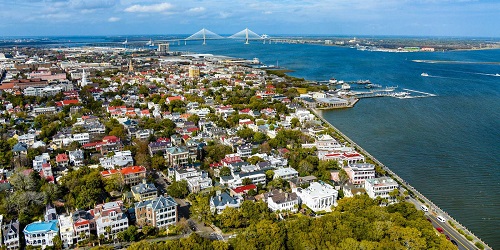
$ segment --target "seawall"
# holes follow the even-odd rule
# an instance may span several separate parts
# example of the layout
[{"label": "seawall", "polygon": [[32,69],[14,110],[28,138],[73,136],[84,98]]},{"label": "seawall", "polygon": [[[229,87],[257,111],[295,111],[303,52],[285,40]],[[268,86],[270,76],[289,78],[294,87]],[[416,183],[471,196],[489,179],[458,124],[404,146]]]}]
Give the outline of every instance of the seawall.
[{"label": "seawall", "polygon": [[435,213],[440,214],[446,214],[447,216],[454,225],[455,229],[457,232],[460,230],[464,231],[466,235],[471,235],[474,239],[470,243],[477,242],[481,243],[484,247],[484,249],[493,249],[489,246],[482,240],[461,224],[451,216],[435,204],[429,199],[419,192],[407,182],[374,157],[368,152],[344,134],[338,129],[325,119],[319,114],[318,110],[314,109],[309,109],[313,114],[325,124],[329,126],[339,135],[346,141],[350,143],[352,147],[364,155],[382,168],[390,176],[394,179],[404,188],[415,195],[415,197],[423,203],[427,204]]}]

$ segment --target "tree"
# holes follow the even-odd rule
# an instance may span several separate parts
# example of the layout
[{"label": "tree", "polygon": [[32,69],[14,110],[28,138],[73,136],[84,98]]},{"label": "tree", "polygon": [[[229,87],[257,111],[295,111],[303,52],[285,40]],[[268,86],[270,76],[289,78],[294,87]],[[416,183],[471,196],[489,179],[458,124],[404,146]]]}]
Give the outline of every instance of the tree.
[{"label": "tree", "polygon": [[349,176],[343,167],[339,172],[339,183],[342,188],[343,188],[343,187],[349,180]]},{"label": "tree", "polygon": [[266,135],[267,134],[265,134],[261,132],[256,132],[253,136],[253,142],[260,144],[267,140],[268,139]]},{"label": "tree", "polygon": [[257,156],[253,156],[249,158],[248,157],[247,162],[248,162],[253,165],[258,164],[256,163],[262,162],[265,160]]},{"label": "tree", "polygon": [[244,178],[242,181],[242,185],[248,185],[252,184],[252,183],[251,179],[247,178]]},{"label": "tree", "polygon": [[180,181],[176,181],[172,182],[172,184],[167,187],[167,193],[171,196],[177,198],[184,198],[189,194],[188,185],[186,180],[182,180]]},{"label": "tree", "polygon": [[291,125],[292,129],[298,127],[300,127],[300,120],[298,118],[294,117],[295,118],[292,118],[290,122],[291,122]]},{"label": "tree", "polygon": [[166,166],[166,162],[164,157],[156,154],[151,159],[151,167],[156,170],[161,170],[165,168]]},{"label": "tree", "polygon": [[236,134],[240,137],[246,140],[252,139],[253,138],[255,133],[252,129],[248,128],[245,128],[238,130]]},{"label": "tree", "polygon": [[228,167],[225,167],[221,168],[221,169],[219,173],[219,176],[230,176],[231,174],[231,169]]},{"label": "tree", "polygon": [[59,235],[55,235],[57,236],[54,236],[53,240],[54,248],[58,250],[59,250],[63,248],[63,243],[60,236]]},{"label": "tree", "polygon": [[198,115],[194,114],[190,116],[187,119],[187,121],[195,123],[195,124],[197,127],[200,120],[200,117]]}]

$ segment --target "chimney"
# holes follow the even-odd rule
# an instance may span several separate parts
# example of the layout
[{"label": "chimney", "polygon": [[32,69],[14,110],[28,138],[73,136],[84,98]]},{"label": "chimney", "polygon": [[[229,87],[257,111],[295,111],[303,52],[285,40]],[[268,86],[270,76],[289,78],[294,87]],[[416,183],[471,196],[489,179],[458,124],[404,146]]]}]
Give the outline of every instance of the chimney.
[{"label": "chimney", "polygon": [[142,182],[143,184],[147,184],[147,180],[145,179],[143,179]]}]

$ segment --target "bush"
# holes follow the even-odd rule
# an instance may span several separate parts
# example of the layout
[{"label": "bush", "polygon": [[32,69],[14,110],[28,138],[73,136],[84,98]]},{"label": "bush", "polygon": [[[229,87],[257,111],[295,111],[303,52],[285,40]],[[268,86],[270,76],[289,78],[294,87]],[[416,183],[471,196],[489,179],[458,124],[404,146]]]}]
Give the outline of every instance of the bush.
[{"label": "bush", "polygon": [[469,235],[467,235],[465,236],[467,240],[472,241],[473,241],[473,237]]},{"label": "bush", "polygon": [[476,242],[475,245],[477,247],[480,249],[484,249],[484,247],[480,242]]}]

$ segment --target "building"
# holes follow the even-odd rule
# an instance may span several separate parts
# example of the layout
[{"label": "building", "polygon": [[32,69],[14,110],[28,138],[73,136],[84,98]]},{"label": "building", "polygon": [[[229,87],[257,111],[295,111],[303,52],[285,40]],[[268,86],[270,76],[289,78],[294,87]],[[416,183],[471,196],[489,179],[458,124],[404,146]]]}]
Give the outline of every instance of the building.
[{"label": "building", "polygon": [[189,77],[192,78],[199,78],[200,76],[200,68],[196,66],[190,66],[189,69]]},{"label": "building", "polygon": [[128,150],[124,151],[122,151],[114,152],[114,155],[108,157],[104,157],[99,159],[100,163],[101,166],[106,169],[112,169],[116,167],[122,168],[125,167],[132,166],[134,162],[132,155],[132,152]]},{"label": "building", "polygon": [[146,178],[146,168],[142,166],[133,166],[129,167],[126,167],[119,170],[121,174],[125,184],[133,186],[138,184],[142,182],[142,180]]},{"label": "building", "polygon": [[252,153],[253,144],[247,143],[239,146],[237,146],[237,153],[242,157],[250,157]]},{"label": "building", "polygon": [[144,201],[153,199],[157,197],[158,190],[157,189],[154,184],[146,182],[146,179],[143,179],[143,182],[135,186],[131,186],[131,191],[133,196],[136,201]]},{"label": "building", "polygon": [[74,244],[75,232],[73,225],[72,217],[71,216],[63,215],[59,215],[58,222],[59,227],[60,231],[60,236],[63,243],[63,248],[67,248]]},{"label": "building", "polygon": [[152,142],[148,144],[148,149],[151,156],[152,157],[157,153],[161,152],[165,153],[166,149],[172,146],[172,143],[169,141],[158,141],[156,142]]},{"label": "building", "polygon": [[135,208],[136,224],[139,226],[147,226],[145,225],[153,226],[159,228],[166,228],[170,225],[175,225],[177,222],[177,204],[172,197],[168,196],[167,197],[161,196],[151,200],[143,201],[135,203]]},{"label": "building", "polygon": [[186,180],[188,184],[188,188],[190,192],[196,193],[202,190],[207,188],[212,187],[212,180],[209,176],[207,172],[194,168],[188,168],[186,169],[176,169],[175,172],[175,180],[177,181]]},{"label": "building", "polygon": [[388,194],[393,190],[398,188],[398,183],[393,179],[389,177],[381,177],[379,178],[369,179],[365,180],[364,186],[366,191],[370,198],[374,199],[378,197],[387,199],[391,199],[390,195]]},{"label": "building", "polygon": [[322,182],[311,182],[309,187],[304,189],[300,188],[294,188],[293,191],[300,197],[300,202],[308,207],[315,212],[322,211],[331,211],[331,206],[336,206],[336,201],[338,196],[338,192],[332,186]]},{"label": "building", "polygon": [[167,148],[166,151],[165,158],[169,167],[177,166],[181,166],[187,164],[188,162],[189,154],[189,150],[183,147],[179,147],[175,146],[176,147]]},{"label": "building", "polygon": [[34,247],[38,246],[42,247],[42,249],[48,246],[54,246],[53,239],[59,233],[58,222],[57,220],[51,220],[53,221],[43,222],[39,221],[28,224],[24,229],[23,232],[25,236],[25,241],[27,246],[34,246]]},{"label": "building", "polygon": [[20,249],[20,243],[19,236],[20,238],[19,229],[20,225],[18,221],[12,221],[8,223],[3,224],[3,217],[1,221],[0,219],[1,224],[1,228],[2,240],[3,240],[0,245],[5,247],[5,248],[9,250],[16,249]]},{"label": "building", "polygon": [[69,151],[68,155],[69,159],[69,163],[73,165],[74,166],[83,166],[84,154],[82,150],[80,149],[78,149],[74,151]]},{"label": "building", "polygon": [[126,230],[129,226],[129,222],[128,218],[124,212],[123,205],[122,201],[115,201],[97,205],[94,209],[94,215],[96,219],[97,235],[103,235],[107,238],[113,237],[119,232]]},{"label": "building", "polygon": [[348,175],[351,183],[355,185],[363,185],[366,179],[374,179],[375,177],[375,167],[373,164],[363,163],[359,163],[357,164],[352,164],[348,166],[350,167],[344,168],[344,169]]},{"label": "building", "polygon": [[169,51],[169,44],[167,43],[162,43],[158,44],[158,52],[163,53],[165,53]]},{"label": "building", "polygon": [[95,231],[96,229],[96,223],[93,214],[88,211],[80,210],[76,210],[72,215],[72,219],[74,234],[74,238],[78,242],[82,241],[86,239],[90,236],[90,231]]},{"label": "building", "polygon": [[48,153],[44,153],[41,155],[35,156],[34,160],[33,161],[33,168],[36,172],[40,172],[42,169],[43,165],[49,163],[50,161],[50,156]]},{"label": "building", "polygon": [[298,177],[298,171],[290,167],[286,167],[288,168],[281,168],[274,170],[274,175],[273,179],[275,179],[280,178],[284,180],[289,180]]},{"label": "building", "polygon": [[222,193],[219,193],[215,196],[210,198],[210,209],[212,213],[215,213],[220,214],[225,208],[230,207],[235,208],[239,208],[241,204],[241,198],[237,196],[233,197],[232,197],[226,192]]},{"label": "building", "polygon": [[292,192],[292,193],[283,192],[277,190],[273,190],[275,191],[268,193],[267,198],[267,203],[270,210],[274,212],[279,211],[289,211],[293,213],[297,212],[298,211],[299,203],[299,199],[296,193]]},{"label": "building", "polygon": [[330,151],[341,147],[341,146],[334,138],[327,134],[319,135],[316,141],[316,148],[319,150]]}]

